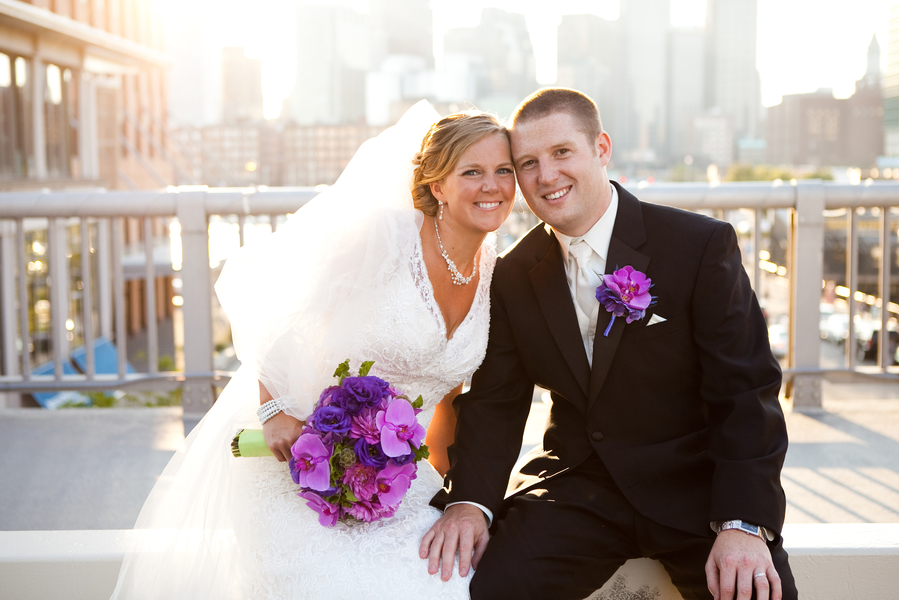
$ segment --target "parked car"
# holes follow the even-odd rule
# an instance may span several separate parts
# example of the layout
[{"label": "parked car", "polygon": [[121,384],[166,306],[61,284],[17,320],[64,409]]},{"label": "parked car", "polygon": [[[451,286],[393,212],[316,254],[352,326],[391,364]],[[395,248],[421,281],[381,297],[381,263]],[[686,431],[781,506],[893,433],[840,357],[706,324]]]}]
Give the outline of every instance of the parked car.
[{"label": "parked car", "polygon": [[783,358],[787,355],[789,339],[788,329],[786,323],[775,323],[768,326],[768,331],[769,341],[772,353],[777,358]]}]

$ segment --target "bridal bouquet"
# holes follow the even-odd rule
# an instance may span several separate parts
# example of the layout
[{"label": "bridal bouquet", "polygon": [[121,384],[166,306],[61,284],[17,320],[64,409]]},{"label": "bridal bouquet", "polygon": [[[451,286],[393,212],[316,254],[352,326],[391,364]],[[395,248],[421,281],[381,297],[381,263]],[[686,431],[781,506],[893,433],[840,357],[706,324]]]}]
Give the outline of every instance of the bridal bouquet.
[{"label": "bridal bouquet", "polygon": [[371,522],[393,515],[416,476],[418,461],[429,456],[427,446],[423,444],[426,429],[416,420],[423,403],[420,395],[414,402],[380,378],[368,375],[373,362],[362,363],[357,376],[351,376],[348,359],[334,371],[339,383],[323,391],[300,436],[294,444],[289,464],[292,478],[303,489],[298,495],[308,501],[307,505],[319,514],[319,522],[325,526],[332,526],[339,520],[356,520]]}]

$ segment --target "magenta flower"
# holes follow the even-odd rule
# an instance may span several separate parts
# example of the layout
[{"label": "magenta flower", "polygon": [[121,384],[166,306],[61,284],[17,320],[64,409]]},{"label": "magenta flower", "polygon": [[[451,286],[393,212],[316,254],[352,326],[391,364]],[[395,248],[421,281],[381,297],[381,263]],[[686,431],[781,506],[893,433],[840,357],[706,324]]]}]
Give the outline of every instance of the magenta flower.
[{"label": "magenta flower", "polygon": [[330,485],[330,463],[331,449],[325,446],[319,437],[313,434],[302,434],[291,448],[292,455],[295,460],[295,465],[299,473],[299,482],[302,487],[306,487],[313,490],[322,491],[329,489]]},{"label": "magenta flower", "polygon": [[624,316],[627,324],[645,317],[645,309],[653,303],[654,298],[649,294],[649,289],[653,286],[651,280],[643,273],[635,270],[629,265],[603,276],[602,284],[596,289],[596,297],[607,311],[612,313],[612,317],[603,334],[607,338],[616,317]]},{"label": "magenta flower", "polygon": [[301,492],[297,495],[307,500],[307,506],[319,514],[319,521],[322,526],[333,526],[337,522],[341,515],[339,506],[330,503],[314,492]]},{"label": "magenta flower", "polygon": [[417,420],[414,410],[407,400],[397,398],[389,406],[386,411],[382,411],[377,414],[377,424],[381,431],[381,447],[385,455],[392,457],[399,457],[411,453],[410,444],[418,448],[425,436],[425,429]]},{"label": "magenta flower", "polygon": [[378,491],[379,487],[379,483],[377,479],[378,473],[377,469],[360,463],[356,463],[346,469],[342,481],[348,485],[350,489],[357,498],[361,500],[370,500]]},{"label": "magenta flower", "polygon": [[401,501],[408,489],[410,488],[412,479],[414,479],[417,468],[414,463],[408,463],[401,466],[397,466],[391,463],[377,474],[377,492],[380,503],[386,506],[397,506]]},{"label": "magenta flower", "polygon": [[366,522],[372,522],[384,518],[393,516],[397,507],[392,507],[380,505],[375,502],[364,500],[360,500],[359,502],[353,503],[350,507],[346,509],[346,513],[354,517],[359,520]]},{"label": "magenta flower", "polygon": [[373,410],[363,410],[360,414],[352,417],[350,433],[350,437],[355,438],[363,438],[370,444],[377,444],[380,440],[380,432],[376,420],[377,411]]}]

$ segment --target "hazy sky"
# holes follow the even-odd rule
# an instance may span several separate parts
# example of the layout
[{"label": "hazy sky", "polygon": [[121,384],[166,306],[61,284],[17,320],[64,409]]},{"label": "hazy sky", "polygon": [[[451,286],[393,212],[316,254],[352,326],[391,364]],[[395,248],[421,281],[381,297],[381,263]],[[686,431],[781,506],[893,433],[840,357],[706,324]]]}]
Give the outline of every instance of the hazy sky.
[{"label": "hazy sky", "polygon": [[[839,98],[852,95],[855,80],[864,75],[868,43],[876,33],[885,63],[889,7],[899,2],[893,0],[758,0],[759,10],[757,64],[760,72],[763,104],[767,106],[779,103],[782,94],[809,92],[821,87],[832,88]],[[224,45],[246,45],[250,56],[263,59],[266,116],[276,116],[282,100],[292,89],[295,64],[293,34],[295,0],[256,0],[250,13],[246,0],[215,0],[215,30]],[[443,29],[472,26],[478,22],[482,6],[493,6],[525,14],[537,60],[537,76],[540,83],[549,84],[555,81],[556,28],[563,14],[593,13],[609,19],[618,18],[618,0],[566,0],[554,2],[534,0],[432,0],[435,18],[435,45],[438,50]],[[699,25],[703,23],[705,0],[672,0],[672,17],[675,25]],[[364,6],[365,0],[336,0],[345,4]]]}]

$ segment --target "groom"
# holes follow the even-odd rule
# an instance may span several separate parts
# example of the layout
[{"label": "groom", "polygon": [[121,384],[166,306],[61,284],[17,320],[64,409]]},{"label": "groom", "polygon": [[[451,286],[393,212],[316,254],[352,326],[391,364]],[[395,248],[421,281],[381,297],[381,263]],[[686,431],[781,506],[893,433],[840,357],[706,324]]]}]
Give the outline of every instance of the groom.
[{"label": "groom", "polygon": [[[607,177],[612,144],[593,101],[577,91],[555,88],[538,91],[517,107],[511,126],[512,153],[519,184],[532,211],[543,221],[498,260],[493,278],[490,339],[485,360],[473,377],[471,390],[454,401],[458,420],[445,488],[431,502],[446,512],[422,540],[421,555],[429,559],[429,571],[449,578],[458,549],[461,575],[476,567],[470,590],[473,599],[525,598],[582,599],[597,589],[629,558],[650,557],[660,560],[685,598],[794,599],[797,594],[780,536],[786,503],[779,479],[788,440],[777,396],[782,374],[770,351],[764,319],[744,271],[734,231],[729,224],[677,209],[642,203]],[[639,319],[615,318],[595,297],[601,276],[627,267],[651,279],[653,303]],[[508,477],[518,454],[535,384],[551,391],[552,403],[542,446],[529,453],[521,470]]]}]

